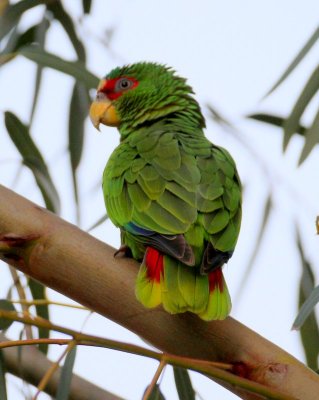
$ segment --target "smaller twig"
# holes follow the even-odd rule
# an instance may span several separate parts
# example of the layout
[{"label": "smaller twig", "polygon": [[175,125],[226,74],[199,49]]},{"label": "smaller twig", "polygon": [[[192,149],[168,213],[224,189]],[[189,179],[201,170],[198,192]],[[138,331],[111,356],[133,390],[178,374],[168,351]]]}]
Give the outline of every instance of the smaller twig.
[{"label": "smaller twig", "polygon": [[47,371],[41,380],[37,388],[37,391],[35,395],[32,400],[36,400],[41,392],[43,391],[52,377],[53,375],[59,367],[60,362],[61,362],[68,352],[72,350],[75,346],[77,344],[76,341],[72,340],[68,345],[68,346],[63,352],[57,361],[52,364],[52,365]]},{"label": "smaller twig", "polygon": [[150,384],[146,390],[143,397],[143,400],[148,400],[162,372],[164,368],[167,364],[164,360],[161,360],[156,371]]},{"label": "smaller twig", "polygon": [[60,302],[53,301],[46,299],[40,299],[29,301],[30,300],[25,300],[19,299],[21,300],[9,300],[14,304],[21,304],[29,306],[44,305],[53,305],[67,307],[71,308],[84,310],[91,311],[86,307],[80,305],[76,305]]}]

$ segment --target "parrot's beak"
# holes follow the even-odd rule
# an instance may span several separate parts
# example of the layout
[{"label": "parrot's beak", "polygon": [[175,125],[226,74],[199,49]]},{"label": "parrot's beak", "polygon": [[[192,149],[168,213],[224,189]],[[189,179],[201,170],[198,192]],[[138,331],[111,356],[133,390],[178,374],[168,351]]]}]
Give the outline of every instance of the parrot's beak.
[{"label": "parrot's beak", "polygon": [[99,130],[100,123],[110,126],[119,126],[120,120],[118,116],[115,108],[111,100],[108,99],[102,92],[98,92],[96,98],[91,105],[89,113],[92,122],[95,128]]}]

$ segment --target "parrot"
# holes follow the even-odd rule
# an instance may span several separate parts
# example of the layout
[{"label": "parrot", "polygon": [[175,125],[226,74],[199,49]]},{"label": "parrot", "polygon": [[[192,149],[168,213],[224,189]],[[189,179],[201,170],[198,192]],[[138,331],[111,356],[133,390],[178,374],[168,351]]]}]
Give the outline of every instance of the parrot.
[{"label": "parrot", "polygon": [[186,79],[179,76],[173,68],[154,62],[139,62],[115,68],[100,81],[95,98],[90,106],[89,115],[94,126],[99,129],[100,124],[118,128],[120,141],[108,160],[103,174],[102,185],[107,214],[114,225],[121,230],[121,246],[118,251],[140,262],[135,288],[136,297],[147,309],[161,305],[170,314],[190,312],[205,321],[226,319],[231,309],[231,299],[222,269],[233,254],[239,233],[241,221],[241,184],[234,160],[227,150],[210,142],[204,134],[205,120],[193,91]]}]

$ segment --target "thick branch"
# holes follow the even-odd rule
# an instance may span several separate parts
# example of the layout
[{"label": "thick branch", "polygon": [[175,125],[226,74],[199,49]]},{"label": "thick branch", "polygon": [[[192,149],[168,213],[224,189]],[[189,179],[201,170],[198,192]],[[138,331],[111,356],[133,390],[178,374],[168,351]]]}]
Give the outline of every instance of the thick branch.
[{"label": "thick branch", "polygon": [[[22,348],[14,347],[2,349],[6,365],[7,371],[12,374],[24,379],[35,386],[37,386],[48,369],[52,366],[52,362],[47,359],[47,357],[34,346],[26,346]],[[74,374],[73,373],[71,385],[69,400],[121,400],[123,399],[109,392]],[[45,392],[54,397],[56,394],[60,376],[61,368],[59,368],[53,375],[45,388]],[[5,341],[10,340],[0,333],[0,341]]]},{"label": "thick branch", "polygon": [[[147,310],[136,301],[134,293],[134,285],[138,264],[133,260],[113,258],[114,249],[83,232],[76,227],[60,219],[51,213],[21,197],[0,185],[0,258],[41,282],[129,329],[139,335],[162,351],[190,357],[237,364],[239,373],[247,378],[270,387],[276,388],[287,394],[302,400],[312,400],[319,391],[319,377],[292,356],[230,317],[223,321],[205,322],[193,315],[187,314],[172,316],[161,309]],[[233,391],[243,399],[257,399],[258,397],[242,393],[239,389],[232,387]]]}]

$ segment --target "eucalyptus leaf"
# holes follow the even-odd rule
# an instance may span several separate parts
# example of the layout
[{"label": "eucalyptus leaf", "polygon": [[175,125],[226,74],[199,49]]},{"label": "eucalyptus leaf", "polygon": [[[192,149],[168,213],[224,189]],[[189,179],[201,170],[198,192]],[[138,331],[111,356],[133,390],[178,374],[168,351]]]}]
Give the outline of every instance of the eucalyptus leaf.
[{"label": "eucalyptus leaf", "polygon": [[300,156],[299,161],[299,165],[301,165],[306,159],[309,155],[313,149],[319,142],[319,109],[314,119],[310,128],[306,131],[305,136],[305,143]]},{"label": "eucalyptus leaf", "polygon": [[55,399],[58,400],[68,400],[69,398],[70,389],[73,371],[74,364],[75,360],[77,347],[73,347],[68,353],[65,359],[64,365],[63,365],[60,378],[59,384],[57,389],[57,393]]},{"label": "eucalyptus leaf", "polygon": [[96,228],[106,221],[108,218],[107,214],[105,214],[100,218],[91,226],[87,229],[87,232],[89,232]]},{"label": "eucalyptus leaf", "polygon": [[303,304],[293,324],[292,329],[298,330],[303,324],[313,310],[315,306],[319,301],[319,284],[318,286],[314,288],[306,300]]},{"label": "eucalyptus leaf", "polygon": [[[165,398],[160,389],[160,386],[157,384],[155,384],[152,391],[148,397],[148,400],[165,400]],[[144,393],[145,393],[148,388],[147,386]]]},{"label": "eucalyptus leaf", "polygon": [[175,383],[178,394],[180,400],[195,400],[195,392],[192,386],[191,380],[188,372],[186,369],[178,367],[173,367]]},{"label": "eucalyptus leaf", "polygon": [[56,0],[55,2],[49,3],[47,7],[49,11],[53,12],[55,19],[59,21],[67,34],[77,54],[79,60],[85,63],[86,58],[85,49],[82,43],[79,39],[77,35],[75,27],[72,19],[69,14],[65,10],[61,2]]},{"label": "eucalyptus leaf", "polygon": [[12,113],[7,111],[5,114],[5,124],[10,137],[23,159],[24,164],[29,167],[33,174],[44,199],[47,208],[55,213],[59,214],[60,210],[60,201],[58,193],[54,185],[44,160],[40,152],[31,138],[28,128]]},{"label": "eucalyptus leaf", "polygon": [[[29,277],[28,283],[30,290],[31,294],[34,300],[41,300],[46,298],[46,290],[45,286]],[[36,312],[39,317],[49,320],[49,309],[48,305],[35,305]],[[45,338],[43,339],[49,338],[49,329],[42,327],[38,327],[39,338]],[[39,344],[39,349],[46,355],[48,351],[48,344]]]},{"label": "eucalyptus leaf", "polygon": [[67,61],[51,53],[47,52],[40,48],[36,46],[27,46],[20,49],[16,54],[19,54],[43,66],[52,68],[59,71],[69,75],[73,77],[84,84],[89,89],[98,87],[99,78],[87,70],[82,62],[78,61]]},{"label": "eucalyptus leaf", "polygon": [[306,108],[316,93],[319,89],[319,65],[314,71],[310,77],[301,93],[294,106],[289,116],[285,121],[283,125],[284,133],[283,148],[284,152],[292,136],[298,128],[300,124],[300,119],[304,112]]},{"label": "eucalyptus leaf", "polygon": [[[247,118],[266,123],[270,124],[274,126],[280,127],[282,128],[285,122],[285,120],[283,117],[275,115],[263,113],[259,113],[255,114],[252,114],[247,116]],[[297,133],[303,136],[304,136],[307,129],[307,128],[299,124],[296,128],[295,133]]]},{"label": "eucalyptus leaf", "polygon": [[10,30],[14,28],[17,24],[20,18],[24,12],[36,6],[46,3],[46,0],[24,0],[18,2],[14,4],[10,4],[6,9],[4,13],[0,18],[0,42],[10,31]]},{"label": "eucalyptus leaf", "polygon": [[[11,311],[16,311],[16,310],[13,304],[9,301],[5,299],[0,299],[0,310]],[[9,328],[14,321],[3,318],[0,318],[0,330],[5,330]]]},{"label": "eucalyptus leaf", "polygon": [[82,0],[82,2],[83,10],[84,14],[89,14],[91,10],[92,2],[92,0]]},{"label": "eucalyptus leaf", "polygon": [[5,365],[5,360],[3,354],[3,352],[0,348],[0,400],[7,400],[6,380],[5,377],[6,370]]},{"label": "eucalyptus leaf", "polygon": [[268,96],[283,83],[283,82],[292,72],[303,59],[319,38],[319,27],[318,27],[303,47],[296,56],[288,67],[276,82],[266,94],[264,98]]}]

